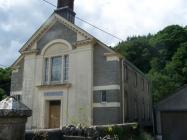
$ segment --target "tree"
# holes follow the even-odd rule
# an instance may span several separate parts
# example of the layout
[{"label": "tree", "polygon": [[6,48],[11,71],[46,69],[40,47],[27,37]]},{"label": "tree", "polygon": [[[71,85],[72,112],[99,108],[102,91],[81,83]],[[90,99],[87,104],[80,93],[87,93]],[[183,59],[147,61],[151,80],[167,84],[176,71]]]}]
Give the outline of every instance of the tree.
[{"label": "tree", "polygon": [[155,103],[159,101],[167,96],[171,94],[178,88],[183,85],[187,83],[187,28],[176,25],[172,25],[165,28],[154,35],[142,36],[128,38],[125,42],[120,43],[119,45],[115,47],[115,50],[122,54],[125,57],[135,65],[142,71],[147,74],[147,75],[152,82],[152,90],[153,98]]},{"label": "tree", "polygon": [[6,69],[0,68],[0,100],[1,100],[3,96],[8,95],[10,94],[10,90],[11,80],[11,69],[9,68],[4,68]]},{"label": "tree", "polygon": [[115,49],[116,51],[120,53],[124,56],[130,61],[132,62],[140,69],[144,72],[146,73],[148,72],[150,68],[150,64],[151,52],[152,50],[150,46],[149,41],[150,36],[144,36],[140,37],[141,36],[137,37],[128,38],[127,41],[120,43],[119,44]]},{"label": "tree", "polygon": [[0,88],[0,102],[5,96],[5,91],[4,90]]}]

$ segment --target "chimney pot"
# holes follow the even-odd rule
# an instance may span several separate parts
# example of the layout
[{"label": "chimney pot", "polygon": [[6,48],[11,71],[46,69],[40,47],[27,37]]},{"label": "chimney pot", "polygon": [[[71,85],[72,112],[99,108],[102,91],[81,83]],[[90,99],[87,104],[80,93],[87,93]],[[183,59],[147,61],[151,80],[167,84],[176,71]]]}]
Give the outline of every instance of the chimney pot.
[{"label": "chimney pot", "polygon": [[74,10],[74,0],[58,0],[57,8],[69,7],[71,10]]},{"label": "chimney pot", "polygon": [[75,14],[74,9],[74,0],[58,0],[57,6],[57,10],[55,12],[57,13],[69,21],[73,23],[74,23],[75,19],[76,12]]}]

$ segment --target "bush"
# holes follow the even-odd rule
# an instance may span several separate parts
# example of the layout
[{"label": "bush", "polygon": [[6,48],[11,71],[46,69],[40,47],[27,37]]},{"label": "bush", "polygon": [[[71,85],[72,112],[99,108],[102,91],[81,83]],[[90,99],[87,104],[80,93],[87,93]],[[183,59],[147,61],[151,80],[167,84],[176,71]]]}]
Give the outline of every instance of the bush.
[{"label": "bush", "polygon": [[5,99],[5,91],[4,90],[0,88],[0,102],[4,97]]}]

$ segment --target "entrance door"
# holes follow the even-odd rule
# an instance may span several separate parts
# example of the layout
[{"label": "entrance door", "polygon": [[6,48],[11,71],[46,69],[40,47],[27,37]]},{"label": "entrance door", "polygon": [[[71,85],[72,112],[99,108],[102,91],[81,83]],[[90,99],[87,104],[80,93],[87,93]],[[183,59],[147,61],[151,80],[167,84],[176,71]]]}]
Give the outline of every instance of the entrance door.
[{"label": "entrance door", "polygon": [[49,104],[49,128],[60,128],[60,110],[61,102],[59,101],[50,101]]}]

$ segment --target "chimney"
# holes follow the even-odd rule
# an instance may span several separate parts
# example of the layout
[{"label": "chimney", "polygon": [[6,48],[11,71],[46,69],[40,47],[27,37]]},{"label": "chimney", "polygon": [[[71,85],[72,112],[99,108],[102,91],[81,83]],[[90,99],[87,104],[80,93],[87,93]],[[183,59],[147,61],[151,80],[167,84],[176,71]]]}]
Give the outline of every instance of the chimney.
[{"label": "chimney", "polygon": [[74,9],[74,0],[58,0],[57,6],[57,10],[56,8],[55,12],[63,17],[69,21],[73,23],[74,23],[75,19],[76,12],[75,14]]}]

